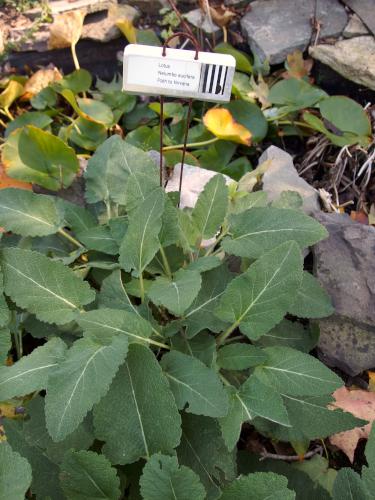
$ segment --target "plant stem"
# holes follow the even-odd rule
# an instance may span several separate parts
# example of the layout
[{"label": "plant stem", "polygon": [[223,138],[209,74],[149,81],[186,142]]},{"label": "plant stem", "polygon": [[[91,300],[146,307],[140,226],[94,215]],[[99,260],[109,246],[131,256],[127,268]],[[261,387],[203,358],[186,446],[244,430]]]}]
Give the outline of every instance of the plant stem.
[{"label": "plant stem", "polygon": [[145,338],[144,340],[149,343],[156,346],[169,350],[170,350],[170,346],[168,346],[168,345],[148,338]]},{"label": "plant stem", "polygon": [[140,293],[141,303],[145,302],[144,301],[145,294],[144,285],[143,274],[142,272],[140,273],[139,282]]},{"label": "plant stem", "polygon": [[228,234],[228,230],[226,229],[224,229],[217,239],[215,241],[208,249],[205,254],[205,256],[207,256],[211,255],[218,243]]},{"label": "plant stem", "polygon": [[219,345],[223,344],[229,335],[239,326],[240,322],[238,320],[232,324],[228,329],[217,337],[216,341],[217,345]]},{"label": "plant stem", "polygon": [[83,245],[76,239],[63,229],[59,229],[58,231],[58,235],[59,234],[65,238],[73,244],[79,248],[84,248],[84,245]]},{"label": "plant stem", "polygon": [[76,52],[76,44],[71,44],[71,51],[74,64],[76,70],[79,70],[80,68],[79,62],[78,59]]},{"label": "plant stem", "polygon": [[316,131],[316,129],[312,126],[306,123],[298,121],[280,120],[282,121],[278,121],[278,124],[281,125],[294,125],[302,127],[311,129]]},{"label": "plant stem", "polygon": [[160,247],[160,253],[162,258],[163,264],[164,269],[169,279],[172,279],[172,275],[169,263],[163,247]]},{"label": "plant stem", "polygon": [[[216,137],[211,139],[204,141],[193,143],[188,143],[186,146],[187,150],[189,148],[196,148],[212,144],[220,140],[218,137]],[[178,149],[182,149],[184,146],[184,144],[178,144],[180,145],[176,145],[163,147],[163,151],[168,151]]]}]

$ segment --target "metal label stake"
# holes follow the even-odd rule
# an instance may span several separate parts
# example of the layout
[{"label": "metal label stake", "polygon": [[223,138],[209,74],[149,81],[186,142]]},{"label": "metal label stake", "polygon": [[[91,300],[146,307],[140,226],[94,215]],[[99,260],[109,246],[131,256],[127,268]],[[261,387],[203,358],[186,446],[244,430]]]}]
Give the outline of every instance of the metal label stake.
[{"label": "metal label stake", "polygon": [[[161,52],[159,47],[129,44],[125,49],[124,54],[123,79],[123,91],[133,94],[160,95],[160,185],[163,186],[163,156],[164,108],[164,96],[188,98],[188,108],[182,153],[179,186],[179,198],[181,198],[184,165],[186,153],[186,147],[191,116],[193,99],[215,102],[226,102],[230,100],[233,78],[235,70],[235,60],[231,55],[201,52],[199,44],[195,37],[185,32],[178,32],[166,39]],[[178,37],[184,37],[191,41],[196,51],[169,48],[168,45],[171,40]]]}]

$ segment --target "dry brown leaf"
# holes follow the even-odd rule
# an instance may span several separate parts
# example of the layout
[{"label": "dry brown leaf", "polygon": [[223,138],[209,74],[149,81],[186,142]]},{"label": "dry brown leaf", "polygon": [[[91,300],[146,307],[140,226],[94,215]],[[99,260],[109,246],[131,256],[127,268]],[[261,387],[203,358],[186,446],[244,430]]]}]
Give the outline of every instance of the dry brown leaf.
[{"label": "dry brown leaf", "polygon": [[336,446],[344,452],[353,464],[355,450],[360,439],[367,439],[370,432],[372,423],[375,419],[375,393],[359,389],[350,390],[344,386],[334,392],[333,396],[336,401],[331,405],[331,409],[340,408],[345,411],[352,413],[354,416],[370,421],[367,425],[333,435],[329,439],[332,444]]},{"label": "dry brown leaf", "polygon": [[22,100],[31,99],[35,95],[39,93],[42,89],[46,88],[49,84],[62,79],[62,75],[56,67],[52,69],[41,69],[35,72],[29,79],[26,83],[24,87],[24,92],[22,96]]},{"label": "dry brown leaf", "polygon": [[309,74],[312,68],[313,64],[313,59],[308,59],[304,60],[302,52],[299,50],[297,50],[287,56],[287,61],[286,65],[287,67],[287,71],[281,75],[286,79],[291,78],[301,79]]},{"label": "dry brown leaf", "polygon": [[257,84],[255,80],[253,75],[251,75],[250,81],[253,91],[248,93],[249,97],[256,99],[260,102],[262,110],[267,108],[271,106],[271,104],[268,98],[270,90],[268,84],[264,81],[263,77],[259,73],[258,80]]},{"label": "dry brown leaf", "polygon": [[221,27],[225,27],[231,22],[234,17],[236,17],[236,14],[229,10],[221,7],[216,8],[210,7],[210,14],[213,22],[217,25]]},{"label": "dry brown leaf", "polygon": [[67,12],[56,15],[53,22],[50,27],[50,36],[48,44],[48,48],[51,49],[65,48],[76,44],[81,36],[85,12],[80,10],[76,10]]}]

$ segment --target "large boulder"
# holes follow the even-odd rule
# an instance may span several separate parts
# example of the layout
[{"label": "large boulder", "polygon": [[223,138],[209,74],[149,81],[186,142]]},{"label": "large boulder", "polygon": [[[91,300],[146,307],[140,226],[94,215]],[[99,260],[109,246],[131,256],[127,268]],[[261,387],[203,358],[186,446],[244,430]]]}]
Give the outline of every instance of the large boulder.
[{"label": "large boulder", "polygon": [[316,19],[321,25],[319,36],[321,38],[339,36],[347,24],[347,14],[341,3],[337,0],[305,0],[297,2],[293,0],[258,0],[251,3],[251,8],[241,21],[242,30],[244,35],[248,40],[251,50],[256,53],[261,60],[268,59],[271,64],[275,64],[283,62],[288,54],[298,49],[305,50],[310,42],[313,34],[312,20],[314,16],[316,4]]},{"label": "large boulder", "polygon": [[330,67],[344,77],[352,81],[365,86],[375,91],[375,38],[372,36],[360,36],[358,37],[339,41],[332,45],[321,44],[310,48],[309,52],[312,57]]},{"label": "large boulder", "polygon": [[353,221],[346,215],[321,213],[316,215],[318,219],[327,229],[329,233],[329,238],[320,242],[313,248],[315,271],[317,277],[331,297],[336,312],[330,318],[319,320],[320,329],[319,352],[321,358],[331,366],[340,368],[350,375],[355,375],[365,370],[375,368],[375,269],[374,265],[375,245],[375,228]]}]

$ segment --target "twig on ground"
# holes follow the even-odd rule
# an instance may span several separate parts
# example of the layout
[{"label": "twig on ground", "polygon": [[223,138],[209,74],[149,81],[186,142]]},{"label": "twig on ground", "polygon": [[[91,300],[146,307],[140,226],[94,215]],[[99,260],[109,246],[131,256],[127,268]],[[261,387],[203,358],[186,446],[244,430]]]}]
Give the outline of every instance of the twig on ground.
[{"label": "twig on ground", "polygon": [[[301,461],[301,456],[297,455],[285,455],[269,453],[265,451],[261,453],[261,458],[258,460],[262,461],[266,459],[284,460],[287,461]],[[303,456],[303,460],[310,458],[317,454],[318,454],[322,455],[323,451],[323,450],[322,446],[317,446],[316,448],[308,452]]]}]

